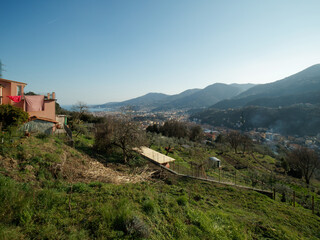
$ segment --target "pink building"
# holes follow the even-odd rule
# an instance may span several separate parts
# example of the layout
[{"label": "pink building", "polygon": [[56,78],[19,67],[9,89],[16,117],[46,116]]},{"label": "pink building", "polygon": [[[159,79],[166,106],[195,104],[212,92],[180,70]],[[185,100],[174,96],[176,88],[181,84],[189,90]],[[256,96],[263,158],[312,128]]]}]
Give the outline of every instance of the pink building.
[{"label": "pink building", "polygon": [[31,96],[24,96],[24,89],[27,84],[26,83],[9,80],[0,78],[0,104],[10,104],[17,107],[21,108],[28,113],[30,118],[32,117],[35,118],[47,119],[52,121],[56,121],[55,103],[56,99],[55,98],[55,93],[49,94],[46,96],[41,95]]}]

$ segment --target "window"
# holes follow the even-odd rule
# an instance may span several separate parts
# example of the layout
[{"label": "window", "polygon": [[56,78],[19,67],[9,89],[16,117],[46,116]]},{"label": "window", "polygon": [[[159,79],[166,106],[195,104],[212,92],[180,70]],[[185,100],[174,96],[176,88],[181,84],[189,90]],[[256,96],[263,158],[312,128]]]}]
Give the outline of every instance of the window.
[{"label": "window", "polygon": [[19,85],[17,87],[17,96],[20,96],[22,92],[22,87],[23,86]]}]

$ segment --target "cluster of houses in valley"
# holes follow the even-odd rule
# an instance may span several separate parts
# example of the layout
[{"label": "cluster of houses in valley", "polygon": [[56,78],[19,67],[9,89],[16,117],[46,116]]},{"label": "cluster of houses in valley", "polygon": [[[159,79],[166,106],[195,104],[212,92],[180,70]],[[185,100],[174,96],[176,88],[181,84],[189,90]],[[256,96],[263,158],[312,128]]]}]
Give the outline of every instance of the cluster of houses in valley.
[{"label": "cluster of houses in valley", "polygon": [[[297,148],[300,146],[304,146],[320,151],[320,134],[313,136],[303,136],[305,137],[297,136],[286,136],[276,133],[260,128],[262,129],[253,130],[245,133],[256,143],[260,143],[265,144],[271,147],[271,149],[275,148],[277,145],[281,145],[290,150]],[[215,141],[217,137],[221,134],[226,134],[231,130],[226,128],[220,127],[214,128],[214,129],[207,127],[204,129],[204,133],[207,140],[211,141]]]},{"label": "cluster of houses in valley", "polygon": [[28,113],[29,117],[28,122],[22,126],[22,130],[27,133],[38,132],[50,134],[54,132],[64,132],[67,121],[67,117],[63,115],[56,115],[56,97],[54,92],[43,95],[25,95],[25,91],[26,83],[16,81],[0,78],[0,104],[9,104],[22,109]]}]

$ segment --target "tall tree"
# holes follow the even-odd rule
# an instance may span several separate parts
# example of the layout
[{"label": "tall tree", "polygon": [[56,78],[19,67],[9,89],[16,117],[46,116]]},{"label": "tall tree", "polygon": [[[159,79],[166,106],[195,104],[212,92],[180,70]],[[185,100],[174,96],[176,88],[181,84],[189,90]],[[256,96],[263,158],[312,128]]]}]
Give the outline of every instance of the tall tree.
[{"label": "tall tree", "polygon": [[203,131],[201,127],[202,126],[196,125],[195,125],[191,127],[190,131],[190,135],[189,137],[191,141],[196,141],[194,142],[200,141],[202,140],[204,135],[203,136]]}]

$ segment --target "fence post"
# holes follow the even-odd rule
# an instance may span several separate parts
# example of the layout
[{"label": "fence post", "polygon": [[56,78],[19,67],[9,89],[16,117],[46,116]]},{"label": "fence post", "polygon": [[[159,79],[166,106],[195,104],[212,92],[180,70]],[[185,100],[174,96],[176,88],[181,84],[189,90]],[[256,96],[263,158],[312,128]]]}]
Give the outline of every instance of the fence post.
[{"label": "fence post", "polygon": [[235,186],[236,184],[236,169],[235,171],[235,178],[234,176]]},{"label": "fence post", "polygon": [[312,214],[314,214],[314,196],[312,194]]},{"label": "fence post", "polygon": [[295,191],[293,191],[293,207],[295,207]]},{"label": "fence post", "polygon": [[276,192],[274,187],[273,189],[273,200],[277,199],[276,198]]},{"label": "fence post", "polygon": [[219,167],[219,183],[221,179],[221,169]]}]

